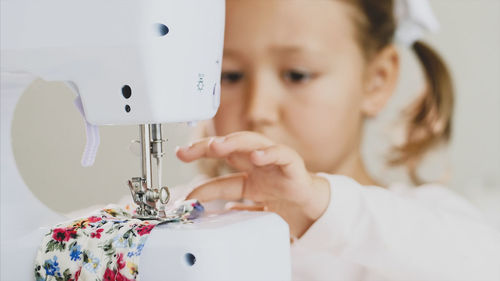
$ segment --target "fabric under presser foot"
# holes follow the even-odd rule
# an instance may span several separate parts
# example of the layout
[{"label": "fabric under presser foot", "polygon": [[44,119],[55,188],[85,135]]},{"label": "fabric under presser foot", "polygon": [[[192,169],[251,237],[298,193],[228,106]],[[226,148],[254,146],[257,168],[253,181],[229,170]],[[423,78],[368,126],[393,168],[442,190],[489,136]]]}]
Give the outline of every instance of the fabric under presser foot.
[{"label": "fabric under presser foot", "polygon": [[139,258],[149,235],[156,225],[178,222],[183,223],[189,223],[203,213],[204,207],[196,200],[188,200],[182,202],[172,209],[168,210],[166,218],[159,220],[142,220],[135,218],[133,214],[117,206],[110,206],[90,216],[65,223],[60,224],[51,229],[43,239],[36,256],[34,275],[36,281],[47,280],[62,281],[95,280],[111,281],[118,280],[136,280],[139,273]]}]

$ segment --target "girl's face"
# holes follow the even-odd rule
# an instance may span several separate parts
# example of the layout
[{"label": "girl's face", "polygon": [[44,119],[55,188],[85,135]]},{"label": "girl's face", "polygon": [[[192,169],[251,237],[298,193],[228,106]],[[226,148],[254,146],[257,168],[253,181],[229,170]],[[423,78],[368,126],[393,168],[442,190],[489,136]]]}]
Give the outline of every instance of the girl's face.
[{"label": "girl's face", "polygon": [[222,135],[245,130],[261,133],[277,143],[288,145],[295,150],[304,158],[307,168],[312,172],[336,172],[341,164],[358,152],[363,116],[361,105],[363,101],[365,64],[364,56],[355,38],[355,28],[352,18],[353,8],[339,1],[269,0],[228,0],[225,44],[223,64],[221,106],[214,120],[216,135]]}]

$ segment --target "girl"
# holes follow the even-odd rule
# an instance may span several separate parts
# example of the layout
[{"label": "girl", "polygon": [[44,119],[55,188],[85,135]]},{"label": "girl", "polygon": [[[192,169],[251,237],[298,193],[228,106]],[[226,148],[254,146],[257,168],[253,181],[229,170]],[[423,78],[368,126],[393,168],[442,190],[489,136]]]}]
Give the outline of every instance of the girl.
[{"label": "girl", "polygon": [[[446,189],[435,185],[425,185],[415,189],[392,185],[384,187],[376,182],[366,170],[360,151],[364,121],[377,115],[394,92],[399,72],[399,55],[393,43],[396,25],[392,0],[228,0],[226,36],[223,66],[221,106],[213,121],[213,137],[207,137],[177,151],[178,158],[186,162],[207,158],[223,160],[234,172],[223,176],[217,175],[194,190],[188,197],[206,201],[221,199],[236,201],[247,199],[256,203],[251,205],[236,203],[234,209],[265,210],[276,212],[289,224],[292,241],[293,277],[298,280],[500,280],[500,234],[484,224],[475,209]],[[450,137],[453,98],[451,80],[444,64],[436,53],[424,43],[415,40],[411,46],[422,64],[428,83],[425,91],[409,110],[406,143],[396,149],[392,164],[407,164],[412,178],[416,181],[415,169],[424,152]],[[416,3],[426,9],[425,1],[407,2],[410,8]],[[406,10],[411,14],[419,11]]]}]

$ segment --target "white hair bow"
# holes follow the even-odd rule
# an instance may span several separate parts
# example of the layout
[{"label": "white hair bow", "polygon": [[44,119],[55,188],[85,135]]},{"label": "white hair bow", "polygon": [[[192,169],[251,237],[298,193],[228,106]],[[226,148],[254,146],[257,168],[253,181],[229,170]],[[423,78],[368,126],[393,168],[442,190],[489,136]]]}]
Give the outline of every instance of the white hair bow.
[{"label": "white hair bow", "polygon": [[410,46],[418,40],[421,39],[426,32],[436,33],[440,27],[440,25],[432,10],[429,0],[395,0],[395,13],[397,24],[395,36],[396,41],[405,45]]}]

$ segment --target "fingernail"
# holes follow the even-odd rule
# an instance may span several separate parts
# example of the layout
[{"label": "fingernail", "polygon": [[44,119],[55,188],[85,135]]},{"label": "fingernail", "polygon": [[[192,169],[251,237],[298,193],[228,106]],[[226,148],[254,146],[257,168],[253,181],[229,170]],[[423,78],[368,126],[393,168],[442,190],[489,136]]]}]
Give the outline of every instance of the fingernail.
[{"label": "fingernail", "polygon": [[261,150],[258,150],[254,151],[255,156],[260,157],[264,156],[265,154],[265,152]]},{"label": "fingernail", "polygon": [[210,143],[221,143],[225,141],[225,137],[213,137],[210,141]]},{"label": "fingernail", "polygon": [[236,207],[236,203],[234,202],[227,202],[224,207],[225,210],[231,210],[235,205]]},{"label": "fingernail", "polygon": [[216,137],[214,140],[214,142],[219,143],[221,143],[225,141],[225,137]]},{"label": "fingernail", "polygon": [[184,150],[184,151],[188,150],[193,146],[177,146],[176,149],[176,153],[180,150]]}]

